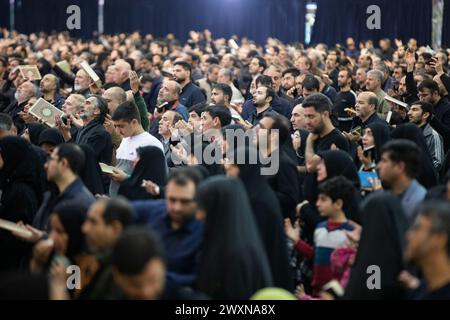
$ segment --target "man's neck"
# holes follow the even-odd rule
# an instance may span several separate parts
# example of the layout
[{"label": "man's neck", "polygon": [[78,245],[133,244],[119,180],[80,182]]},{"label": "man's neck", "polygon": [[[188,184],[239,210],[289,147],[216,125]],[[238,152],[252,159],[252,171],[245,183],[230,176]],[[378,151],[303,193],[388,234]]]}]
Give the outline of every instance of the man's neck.
[{"label": "man's neck", "polygon": [[260,106],[256,105],[256,109],[258,115],[259,114],[265,111],[270,108],[270,104],[266,104],[262,106]]},{"label": "man's neck", "polygon": [[186,79],[183,83],[180,83],[181,88],[183,89],[186,85],[190,83],[190,79]]},{"label": "man's neck", "polygon": [[144,131],[145,133],[145,131],[142,126],[139,126],[133,133],[131,136],[132,137],[142,134]]},{"label": "man's neck", "polygon": [[327,125],[325,125],[324,129],[320,135],[319,133],[319,137],[322,138],[327,135],[335,129],[335,127],[331,124]]},{"label": "man's neck", "polygon": [[77,176],[72,173],[68,173],[66,177],[62,177],[60,181],[55,181],[56,184],[60,193],[63,193],[67,188],[69,186],[77,179]]},{"label": "man's neck", "polygon": [[338,211],[333,215],[328,218],[329,221],[335,223],[345,223],[347,220],[344,212],[342,211]]},{"label": "man's neck", "polygon": [[418,127],[422,129],[427,125],[427,124],[426,120],[425,122],[422,122],[418,124]]},{"label": "man's neck", "polygon": [[444,286],[450,282],[450,260],[445,251],[434,255],[429,258],[422,266],[422,270],[426,279],[428,288],[432,291],[436,290]]},{"label": "man's neck", "polygon": [[401,194],[409,187],[413,180],[405,175],[404,175],[397,178],[394,183],[391,187],[392,192],[397,196]]},{"label": "man's neck", "polygon": [[164,141],[166,141],[170,140],[171,136],[170,132],[169,134],[162,134],[161,136],[163,137]]},{"label": "man's neck", "polygon": [[365,117],[360,117],[361,121],[364,123],[374,114],[376,113],[375,110],[374,112]]},{"label": "man's neck", "polygon": [[55,97],[55,92],[52,91],[50,92],[43,93],[43,99],[50,102],[53,102]]},{"label": "man's neck", "polygon": [[348,84],[347,86],[341,87],[340,88],[340,92],[347,92],[351,91],[351,88]]}]

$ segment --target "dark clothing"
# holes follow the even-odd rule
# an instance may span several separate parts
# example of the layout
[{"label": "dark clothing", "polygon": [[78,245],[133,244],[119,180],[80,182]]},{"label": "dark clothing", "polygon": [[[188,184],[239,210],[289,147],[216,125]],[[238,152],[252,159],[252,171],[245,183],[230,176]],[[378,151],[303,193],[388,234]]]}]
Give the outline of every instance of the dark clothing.
[{"label": "dark clothing", "polygon": [[245,118],[243,119],[248,121],[254,126],[258,124],[262,118],[264,118],[266,115],[276,113],[276,112],[270,105],[269,108],[268,108],[262,112],[258,113],[256,107],[255,107],[254,111],[250,114],[249,118],[245,119]]},{"label": "dark clothing", "polygon": [[[283,149],[274,152],[279,152],[279,167],[277,173],[267,176],[267,181],[272,189],[275,193],[279,201],[282,213],[285,218],[293,218],[295,214],[295,208],[298,202],[299,188],[296,165],[289,157]],[[272,160],[270,165],[273,165],[274,157],[272,153]]]},{"label": "dark clothing", "polygon": [[433,112],[434,114],[429,124],[443,137],[444,147],[444,154],[450,149],[450,101],[446,98],[441,98],[438,103],[434,105]]},{"label": "dark clothing", "polygon": [[122,84],[118,85],[120,87],[126,92],[131,90],[130,80],[129,82],[129,80],[125,80]]},{"label": "dark clothing", "polygon": [[380,118],[376,112],[375,112],[364,122],[358,117],[354,117],[352,123],[351,130],[352,130],[360,125],[363,131],[367,126],[368,125],[374,123],[379,123],[388,126],[387,122],[381,118]]},{"label": "dark clothing", "polygon": [[412,293],[411,298],[411,299],[418,300],[450,300],[450,282],[445,285],[439,288],[432,291],[429,291],[425,282],[422,282],[420,286]]},{"label": "dark clothing", "polygon": [[[292,105],[288,100],[275,96],[275,97],[271,103],[271,106],[273,110],[289,119],[290,119],[293,107],[293,103]],[[248,120],[253,113],[255,112],[256,108],[251,98],[244,103],[242,112],[242,116],[244,120]]]},{"label": "dark clothing", "polygon": [[144,101],[146,102],[148,112],[153,113],[154,110],[157,104],[157,98],[160,90],[162,86],[163,79],[162,77],[158,77],[153,80],[150,92],[146,93],[143,94]]},{"label": "dark clothing", "polygon": [[80,129],[77,134],[76,137],[71,139],[78,145],[85,144],[91,147],[94,151],[96,156],[97,162],[102,162],[107,164],[111,164],[112,158],[112,141],[111,136],[106,130],[103,125],[103,122],[98,119],[94,119],[85,126]]},{"label": "dark clothing", "polygon": [[335,101],[332,108],[333,112],[337,118],[339,125],[339,130],[345,132],[349,132],[352,123],[352,119],[345,110],[347,108],[353,108],[356,103],[356,94],[352,91],[341,91],[337,93]]},{"label": "dark clothing", "polygon": [[57,93],[54,97],[54,99],[49,101],[50,100],[45,100],[50,103],[59,109],[61,109],[65,102],[65,98],[62,96],[58,94]]},{"label": "dark clothing", "polygon": [[80,176],[87,189],[94,195],[98,194],[102,195],[105,194],[106,186],[109,181],[108,177],[103,178],[100,166],[97,161],[96,156],[94,150],[90,146],[86,145],[79,146],[83,149],[85,156],[85,164]]},{"label": "dark clothing", "polygon": [[165,200],[148,200],[146,201],[134,201],[132,204],[136,211],[138,223],[142,223],[149,224],[158,233],[165,248],[168,273],[168,280],[175,282],[182,286],[194,286],[196,282],[198,269],[199,258],[203,237],[203,222],[197,220],[193,217],[185,221],[182,227],[178,230],[174,230],[171,225],[171,219],[167,211]]},{"label": "dark clothing", "polygon": [[77,202],[81,204],[86,207],[86,212],[89,207],[95,200],[95,199],[88,189],[86,188],[80,178],[77,178],[74,182],[67,187],[62,193],[58,194],[49,191],[44,194],[44,198],[42,204],[36,214],[33,220],[32,226],[38,229],[43,230],[48,230],[49,217],[53,210],[55,206],[68,201],[72,200]]},{"label": "dark clothing", "polygon": [[12,119],[17,130],[18,135],[22,134],[24,130],[26,125],[23,119],[20,117],[19,112],[23,111],[25,106],[28,102],[28,101],[23,102],[20,104],[18,104],[17,100],[15,100],[2,112],[11,116]]},{"label": "dark clothing", "polygon": [[330,149],[333,143],[339,150],[342,150],[348,152],[349,150],[349,145],[348,141],[342,134],[338,129],[333,129],[332,131],[325,136],[317,139],[314,143],[314,150],[316,154],[320,151],[325,151]]},{"label": "dark clothing", "polygon": [[192,106],[199,103],[206,101],[205,97],[202,92],[200,88],[191,82],[190,82],[184,86],[180,94],[179,99],[180,103],[189,109]]},{"label": "dark clothing", "polygon": [[[401,203],[397,197],[387,192],[377,192],[369,195],[361,205],[362,223],[362,232],[355,261],[350,274],[350,278],[346,289],[344,299],[369,299],[373,300],[388,299],[401,299],[403,296],[403,291],[398,280],[399,273],[404,269],[403,257],[404,239],[407,226],[407,221],[402,209]],[[381,271],[381,275],[379,279],[380,288],[373,290],[366,284],[373,283],[368,278],[374,271],[368,272],[368,268],[373,265],[377,266]]]},{"label": "dark clothing", "polygon": [[159,186],[165,185],[168,170],[167,168],[165,156],[159,147],[151,146],[145,146],[136,150],[139,156],[139,160],[136,164],[130,177],[124,180],[120,185],[118,190],[118,194],[123,196],[130,200],[137,200],[152,199],[155,197],[148,193],[142,186],[142,181],[147,180],[151,181]]},{"label": "dark clothing", "polygon": [[321,92],[323,94],[327,96],[331,101],[333,104],[336,99],[337,92],[336,92],[335,88],[334,88],[330,86],[326,85]]}]

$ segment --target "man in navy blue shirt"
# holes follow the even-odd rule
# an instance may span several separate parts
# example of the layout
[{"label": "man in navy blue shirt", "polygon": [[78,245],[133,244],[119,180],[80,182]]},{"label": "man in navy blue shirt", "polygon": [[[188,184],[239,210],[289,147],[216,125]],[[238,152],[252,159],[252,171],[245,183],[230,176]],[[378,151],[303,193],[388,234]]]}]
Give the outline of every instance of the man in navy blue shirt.
[{"label": "man in navy blue shirt", "polygon": [[175,61],[173,68],[173,72],[174,80],[180,84],[181,88],[181,92],[179,96],[179,100],[182,105],[189,109],[193,105],[206,101],[206,98],[199,87],[194,84],[191,80],[191,67],[188,62],[182,61]]},{"label": "man in navy blue shirt", "polygon": [[181,286],[195,286],[197,275],[199,259],[203,235],[203,222],[195,219],[195,210],[196,206],[194,200],[196,185],[199,179],[191,173],[193,169],[180,169],[173,172],[169,178],[165,190],[165,200],[154,200],[136,201],[132,203],[136,211],[138,223],[142,223],[149,224],[159,235],[162,241],[166,254],[168,273],[168,282],[172,281]]}]

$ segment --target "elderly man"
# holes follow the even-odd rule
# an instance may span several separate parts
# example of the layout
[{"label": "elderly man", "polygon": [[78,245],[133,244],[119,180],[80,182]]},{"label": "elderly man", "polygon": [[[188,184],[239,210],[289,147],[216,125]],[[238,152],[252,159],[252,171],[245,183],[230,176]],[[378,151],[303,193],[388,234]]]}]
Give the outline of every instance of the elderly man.
[{"label": "elderly man", "polygon": [[14,125],[17,129],[19,136],[25,128],[25,124],[24,120],[20,117],[20,112],[23,112],[24,108],[28,101],[32,97],[36,97],[37,92],[37,88],[33,83],[29,81],[25,81],[18,87],[15,93],[15,99],[3,112],[9,115],[13,119]]},{"label": "elderly man", "polygon": [[379,70],[371,70],[367,72],[366,87],[367,91],[373,92],[378,99],[377,112],[384,118],[386,118],[387,114],[391,109],[389,103],[385,99],[387,94],[383,91],[381,87],[383,83],[384,79],[384,73]]},{"label": "elderly man", "polygon": [[40,80],[40,91],[43,99],[52,104],[59,109],[61,109],[64,103],[64,99],[59,93],[60,83],[59,85],[59,80],[55,75],[51,74],[47,74]]},{"label": "elderly man", "polygon": [[91,82],[91,80],[87,72],[82,69],[80,69],[76,74],[74,82],[74,92],[82,95],[86,97],[90,94],[89,86]]},{"label": "elderly man", "polygon": [[177,112],[182,116],[185,121],[187,121],[189,117],[188,111],[186,107],[180,103],[179,99],[180,97],[181,88],[180,84],[172,80],[167,80],[169,81],[164,81],[162,86],[158,94],[158,105],[160,106],[165,103],[169,105],[163,109],[175,111]]},{"label": "elderly man", "polygon": [[132,70],[130,64],[124,60],[120,59],[115,62],[115,72],[113,76],[114,80],[114,82],[124,90],[127,91],[131,90],[131,87],[129,82],[129,78],[131,70]]},{"label": "elderly man", "polygon": [[222,68],[224,69],[220,69],[218,77],[218,83],[225,84],[229,86],[232,90],[232,94],[231,103],[234,104],[240,104],[244,103],[244,98],[242,94],[236,86],[234,85],[233,80],[233,74],[232,70],[227,68]]}]

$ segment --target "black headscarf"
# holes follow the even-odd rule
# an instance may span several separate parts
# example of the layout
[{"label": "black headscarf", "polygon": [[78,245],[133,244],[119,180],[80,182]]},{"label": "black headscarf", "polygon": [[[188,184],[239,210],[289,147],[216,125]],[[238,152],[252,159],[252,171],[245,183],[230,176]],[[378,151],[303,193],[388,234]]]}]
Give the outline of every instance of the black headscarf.
[{"label": "black headscarf", "polygon": [[[237,148],[232,158],[234,163],[239,167],[239,177],[246,189],[254,215],[257,224],[267,253],[271,269],[274,286],[283,288],[287,290],[292,290],[293,282],[293,277],[290,273],[287,251],[287,243],[284,230],[281,210],[278,199],[266,180],[261,174],[261,164],[257,161],[251,162],[252,158],[258,160],[258,152],[255,148],[242,146]],[[245,159],[244,164],[240,164],[238,160],[238,155],[245,155]]]},{"label": "black headscarf", "polygon": [[97,161],[96,156],[91,146],[85,145],[79,145],[83,151],[85,155],[85,163],[82,171],[80,175],[81,179],[82,179],[84,184],[93,195],[100,194],[105,194],[105,189],[100,166]]},{"label": "black headscarf", "polygon": [[136,149],[139,156],[139,160],[136,165],[132,173],[131,177],[122,182],[118,191],[119,194],[130,200],[150,199],[154,197],[142,187],[142,180],[149,180],[158,185],[159,186],[165,186],[167,175],[167,166],[165,157],[162,151],[157,147],[151,146],[147,146]]},{"label": "black headscarf", "polygon": [[258,290],[272,285],[272,280],[269,263],[264,248],[251,208],[244,186],[238,179],[217,176],[212,177],[201,183],[197,191],[197,203],[206,213],[206,217],[204,239],[198,284],[198,290],[215,299],[247,299]]},{"label": "black headscarf", "polygon": [[390,131],[388,126],[384,124],[376,122],[366,125],[368,126],[366,127],[371,129],[374,140],[375,148],[375,162],[379,161],[381,157],[381,149],[383,145],[391,139],[390,135]]},{"label": "black headscarf", "polygon": [[[345,299],[401,299],[403,295],[398,279],[399,273],[404,269],[403,260],[403,256],[404,238],[407,227],[407,221],[405,216],[399,199],[394,195],[388,192],[376,192],[368,196],[362,203],[360,209],[362,217],[362,232],[354,265],[351,270],[349,282],[346,289],[345,295]],[[380,277],[381,289],[370,290],[367,285],[367,281],[371,274],[367,271],[368,267],[373,265],[379,267],[380,271]]]},{"label": "black headscarf", "polygon": [[63,137],[59,131],[55,128],[49,128],[42,131],[39,136],[39,140],[38,144],[39,146],[43,144],[43,143],[47,143],[56,146],[61,144],[65,142]]},{"label": "black headscarf", "polygon": [[66,201],[59,204],[53,209],[53,214],[57,215],[61,222],[63,226],[65,231],[68,235],[68,240],[66,256],[71,262],[74,262],[73,258],[82,253],[85,248],[85,238],[81,228],[84,221],[86,217],[86,206],[77,202],[72,200],[73,201]]},{"label": "black headscarf", "polygon": [[415,143],[421,150],[421,165],[419,171],[417,175],[417,179],[424,187],[428,189],[438,184],[439,178],[436,170],[433,165],[432,158],[428,150],[424,136],[422,130],[414,124],[410,123],[406,123],[401,125],[394,129],[391,135],[393,139],[406,139],[411,141]]},{"label": "black headscarf", "polygon": [[[356,189],[355,195],[351,204],[347,207],[345,212],[347,217],[352,220],[358,222],[360,221],[358,210],[358,206],[361,199],[359,191],[360,189],[360,182],[356,166],[348,153],[340,150],[326,150],[328,151],[319,152],[318,154],[324,161],[327,173],[325,181],[337,176],[343,176],[350,180],[354,185]],[[323,220],[316,207],[316,203],[318,196],[318,185],[321,183],[317,181],[317,172],[306,176],[304,184],[304,190],[305,198],[309,203],[302,212],[301,218],[305,224],[305,230],[304,235],[311,241],[317,223]]]},{"label": "black headscarf", "polygon": [[41,132],[45,130],[47,128],[45,125],[38,123],[32,123],[28,125],[28,130],[30,141],[32,144],[38,146],[39,144],[39,139]]},{"label": "black headscarf", "polygon": [[4,162],[4,166],[0,172],[0,189],[6,189],[7,185],[13,182],[23,182],[29,184],[35,192],[40,203],[42,199],[45,188],[46,175],[44,169],[37,153],[33,149],[31,144],[23,138],[10,136],[0,139],[0,152]]}]

